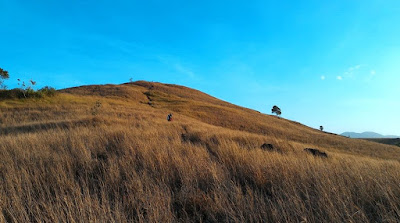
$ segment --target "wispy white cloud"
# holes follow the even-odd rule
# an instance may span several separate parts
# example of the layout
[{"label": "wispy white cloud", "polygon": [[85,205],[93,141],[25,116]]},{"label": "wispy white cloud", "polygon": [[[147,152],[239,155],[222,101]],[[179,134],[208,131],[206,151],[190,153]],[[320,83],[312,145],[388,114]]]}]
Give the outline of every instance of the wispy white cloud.
[{"label": "wispy white cloud", "polygon": [[185,67],[181,64],[180,63],[176,63],[172,66],[174,66],[175,70],[192,78],[196,77],[195,76],[194,72]]},{"label": "wispy white cloud", "polygon": [[181,63],[179,59],[169,55],[168,56],[162,55],[164,56],[158,56],[159,61],[164,64],[171,68],[177,72],[186,76],[190,78],[195,78],[196,75],[195,74],[191,69]]},{"label": "wispy white cloud", "polygon": [[350,67],[343,73],[342,78],[344,77],[347,78],[354,78],[355,75],[358,70],[363,66],[365,65],[359,64],[351,67]]},{"label": "wispy white cloud", "polygon": [[130,58],[136,58],[145,59],[146,61],[150,61],[163,64],[169,69],[174,71],[177,74],[183,76],[183,75],[192,79],[197,77],[194,71],[176,55],[165,54],[161,52],[157,49],[153,47],[142,44],[140,42],[126,41],[119,39],[112,38],[107,36],[94,34],[86,34],[83,38],[87,41],[96,45],[114,50],[115,55],[120,55],[124,58],[129,58],[126,60],[133,60]]},{"label": "wispy white cloud", "polygon": [[[345,80],[351,80],[368,81],[372,79],[376,74],[376,73],[375,69],[370,69],[368,65],[366,64],[359,64],[346,68],[343,73],[339,73],[335,75],[330,75],[332,76],[336,76],[336,80],[340,81]],[[320,75],[320,78],[322,81],[328,79],[329,75]],[[331,80],[334,78],[330,79]]]}]

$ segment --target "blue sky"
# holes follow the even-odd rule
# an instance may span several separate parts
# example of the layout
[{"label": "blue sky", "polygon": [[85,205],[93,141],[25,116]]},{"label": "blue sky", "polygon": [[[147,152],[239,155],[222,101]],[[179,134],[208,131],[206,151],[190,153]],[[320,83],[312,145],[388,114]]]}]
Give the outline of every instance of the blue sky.
[{"label": "blue sky", "polygon": [[78,1],[50,0],[25,1],[19,0],[0,0],[1,17],[0,22],[0,67],[10,72],[10,78],[6,83],[11,88],[16,87],[16,78],[28,80],[32,78],[38,82],[38,87],[48,85],[59,88],[90,84],[123,83],[132,79],[173,83],[195,88],[232,103],[269,113],[273,105],[278,105],[282,110],[282,116],[316,128],[323,125],[327,131],[338,133],[345,131],[374,131],[384,134],[400,134],[400,0],[277,1],[128,1],[82,0]]}]

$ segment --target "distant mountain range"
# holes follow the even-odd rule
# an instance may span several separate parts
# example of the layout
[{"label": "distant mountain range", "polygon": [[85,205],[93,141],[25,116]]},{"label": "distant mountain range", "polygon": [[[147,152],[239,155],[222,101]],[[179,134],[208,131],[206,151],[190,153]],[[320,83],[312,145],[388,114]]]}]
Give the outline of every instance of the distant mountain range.
[{"label": "distant mountain range", "polygon": [[400,138],[399,136],[391,135],[382,135],[378,133],[372,132],[365,132],[361,133],[351,132],[345,132],[340,135],[352,138]]}]

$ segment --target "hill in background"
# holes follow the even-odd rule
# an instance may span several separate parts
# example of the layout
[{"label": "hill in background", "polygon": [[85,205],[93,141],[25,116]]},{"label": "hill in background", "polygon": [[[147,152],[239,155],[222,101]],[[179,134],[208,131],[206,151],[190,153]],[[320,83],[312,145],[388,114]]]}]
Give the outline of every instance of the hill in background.
[{"label": "hill in background", "polygon": [[399,136],[391,135],[382,135],[378,133],[372,132],[354,133],[356,132],[345,132],[340,135],[352,138],[399,138]]},{"label": "hill in background", "polygon": [[[0,222],[246,222],[397,222],[400,218],[400,148],[359,139],[353,139],[320,131],[286,119],[261,113],[225,102],[196,90],[176,85],[140,81],[119,85],[95,85],[64,89],[52,97],[25,99],[7,99],[0,102]],[[315,156],[304,151],[305,148],[314,148],[327,154],[327,158]],[[165,119],[169,113],[173,113],[173,121],[169,122]]]}]

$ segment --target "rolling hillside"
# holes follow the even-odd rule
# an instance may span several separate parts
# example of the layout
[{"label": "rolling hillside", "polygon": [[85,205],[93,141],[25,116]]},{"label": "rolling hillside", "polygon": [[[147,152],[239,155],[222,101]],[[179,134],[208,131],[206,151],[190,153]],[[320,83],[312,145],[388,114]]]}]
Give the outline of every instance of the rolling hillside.
[{"label": "rolling hillside", "polygon": [[[64,89],[55,96],[38,99],[10,100],[0,100],[0,180],[0,221],[11,222],[177,222],[244,222],[398,222],[400,218],[400,148],[359,139],[353,139],[320,131],[286,119],[264,114],[228,103],[193,89],[175,85],[140,81],[119,85],[95,85]],[[304,148],[315,148],[327,153],[327,158],[313,156],[305,152]],[[166,116],[173,112],[173,122],[166,122]],[[260,147],[269,143],[270,147]]]},{"label": "rolling hillside", "polygon": [[366,140],[380,143],[389,145],[393,145],[398,146],[400,147],[400,138],[364,138],[364,140]]},{"label": "rolling hillside", "polygon": [[[165,111],[161,118],[165,118],[170,111],[177,115],[182,115],[200,122],[229,129],[256,134],[271,138],[271,140],[283,140],[294,144],[313,147],[323,148],[333,152],[339,151],[344,153],[377,157],[388,159],[400,159],[400,151],[398,148],[388,147],[373,143],[367,143],[363,140],[348,139],[342,136],[323,132],[308,127],[296,122],[291,121],[275,116],[262,114],[257,111],[244,108],[222,101],[201,92],[181,86],[140,81],[132,84],[99,86],[86,86],[62,90],[62,92],[78,95],[85,95],[102,96],[111,99],[130,101],[146,105],[152,110]],[[375,151],[380,150],[379,155]]]}]

